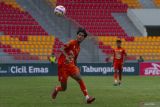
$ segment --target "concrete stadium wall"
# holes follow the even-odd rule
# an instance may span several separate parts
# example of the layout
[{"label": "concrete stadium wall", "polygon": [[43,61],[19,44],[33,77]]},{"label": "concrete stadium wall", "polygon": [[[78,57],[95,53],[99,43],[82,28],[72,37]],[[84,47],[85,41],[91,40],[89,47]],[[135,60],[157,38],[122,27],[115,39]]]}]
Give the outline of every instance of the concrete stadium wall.
[{"label": "concrete stadium wall", "polygon": [[133,23],[139,30],[143,35],[143,36],[147,36],[148,35],[147,33],[146,26],[159,26],[160,24],[160,20],[159,22],[160,16],[160,9],[129,9],[127,13],[128,17],[130,18]]},{"label": "concrete stadium wall", "polygon": [[132,9],[129,9],[127,13],[127,15],[130,19],[132,22],[137,28],[141,33],[143,36],[147,36],[147,33],[145,28],[143,24],[140,20],[134,13]]}]

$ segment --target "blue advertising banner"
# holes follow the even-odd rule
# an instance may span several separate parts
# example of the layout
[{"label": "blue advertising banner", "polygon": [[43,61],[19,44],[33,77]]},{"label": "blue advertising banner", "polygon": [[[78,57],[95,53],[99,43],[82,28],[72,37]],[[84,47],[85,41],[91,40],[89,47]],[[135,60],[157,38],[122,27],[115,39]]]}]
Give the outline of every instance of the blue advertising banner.
[{"label": "blue advertising banner", "polygon": [[[37,63],[21,64],[17,63],[19,64],[0,64],[0,76],[52,76],[57,75],[58,71],[57,66],[57,64],[43,63],[44,64]],[[113,75],[114,71],[114,70],[111,63],[79,63],[78,65],[80,69],[81,75],[94,76],[102,76]],[[139,64],[137,63],[125,63],[123,69],[123,75],[139,75]]]},{"label": "blue advertising banner", "polygon": [[39,64],[33,63],[25,64],[21,64],[17,63],[19,64],[0,64],[0,76],[46,76],[53,75],[57,75],[57,65],[55,64],[46,64],[42,63],[44,64],[37,63]]},{"label": "blue advertising banner", "polygon": [[[114,70],[111,63],[86,63],[84,64],[78,64],[79,67],[81,71],[82,76],[83,75],[103,75],[101,76],[109,75],[113,75],[114,71]],[[139,75],[139,64],[137,63],[125,63],[123,67],[123,75]]]}]

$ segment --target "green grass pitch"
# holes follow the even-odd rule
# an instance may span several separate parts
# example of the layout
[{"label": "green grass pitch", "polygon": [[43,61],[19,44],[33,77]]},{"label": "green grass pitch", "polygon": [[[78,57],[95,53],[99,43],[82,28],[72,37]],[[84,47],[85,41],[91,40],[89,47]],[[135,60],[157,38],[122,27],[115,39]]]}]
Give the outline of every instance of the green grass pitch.
[{"label": "green grass pitch", "polygon": [[[88,105],[84,103],[84,99],[83,95],[80,90],[79,86],[75,81],[70,78],[69,77],[68,84],[68,88],[66,92],[59,93],[56,100],[52,102],[50,95],[53,89],[53,87],[59,84],[57,77],[45,76],[46,77],[41,76],[43,77],[0,77],[0,107],[139,107],[140,103],[145,102],[160,102],[160,78],[158,77],[149,77],[131,76],[127,76],[123,77],[123,82],[121,86],[113,86],[113,77],[109,76],[93,76],[87,77],[89,76],[84,76],[83,78],[86,84],[90,95],[92,95],[96,97],[96,101],[92,104]],[[146,106],[149,107],[151,106]]]}]

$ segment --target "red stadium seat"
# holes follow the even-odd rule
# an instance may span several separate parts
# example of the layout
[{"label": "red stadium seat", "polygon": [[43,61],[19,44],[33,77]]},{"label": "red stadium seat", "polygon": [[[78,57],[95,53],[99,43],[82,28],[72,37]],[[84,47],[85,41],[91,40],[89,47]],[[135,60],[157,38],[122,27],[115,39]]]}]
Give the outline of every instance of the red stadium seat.
[{"label": "red stadium seat", "polygon": [[[6,4],[5,2],[1,2],[0,5],[1,14],[0,15],[0,19],[3,19],[0,22],[0,26],[2,25],[5,27],[3,28],[2,26],[1,30],[5,33],[3,34],[18,35],[25,35],[29,34],[34,35],[48,35],[38,23],[33,19],[31,15],[29,15],[29,13],[24,11],[20,11],[19,8],[13,8],[13,6],[11,5]],[[35,28],[36,29],[42,29],[39,31],[42,33],[38,33],[40,32],[34,30],[32,32],[31,30]],[[37,25],[33,27],[32,27],[33,25]],[[30,28],[30,30],[27,29]],[[6,25],[8,26],[5,26]]]}]

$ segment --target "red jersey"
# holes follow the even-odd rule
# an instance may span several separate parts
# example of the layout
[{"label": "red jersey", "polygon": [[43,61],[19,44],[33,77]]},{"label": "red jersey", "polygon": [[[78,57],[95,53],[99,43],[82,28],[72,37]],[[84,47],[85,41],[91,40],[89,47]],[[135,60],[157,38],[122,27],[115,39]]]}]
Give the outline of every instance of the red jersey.
[{"label": "red jersey", "polygon": [[[70,42],[64,45],[64,51],[69,55],[71,55],[71,50],[73,52],[74,58],[74,59],[71,63],[71,64],[75,64],[76,61],[79,53],[80,51],[80,45],[77,40],[70,40],[72,41],[68,41]],[[66,57],[62,52],[58,60],[58,64],[65,64],[66,58]]]},{"label": "red jersey", "polygon": [[124,55],[125,57],[126,55],[125,49],[124,49],[120,47],[121,48],[118,48],[114,49],[114,62],[119,62],[123,63],[124,59]]}]

